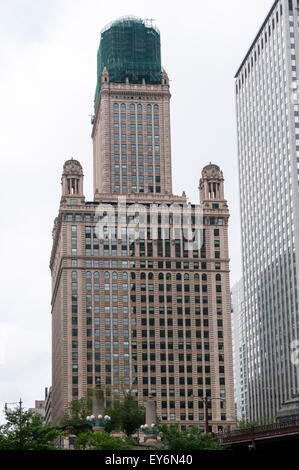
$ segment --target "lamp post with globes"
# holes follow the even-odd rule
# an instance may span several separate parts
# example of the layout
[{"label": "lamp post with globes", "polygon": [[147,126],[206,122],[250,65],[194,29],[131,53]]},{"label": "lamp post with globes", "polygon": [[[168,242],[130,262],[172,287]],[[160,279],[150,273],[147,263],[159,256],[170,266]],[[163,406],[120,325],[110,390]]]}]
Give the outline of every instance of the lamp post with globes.
[{"label": "lamp post with globes", "polygon": [[150,424],[152,425],[144,424],[143,426],[142,424],[140,428],[144,434],[149,434],[154,435],[158,434],[159,431],[156,428],[154,423]]},{"label": "lamp post with globes", "polygon": [[[154,423],[150,424],[145,424],[140,426],[140,429],[144,436],[144,442],[145,442],[150,439],[157,439],[158,437],[159,431],[156,427]],[[139,436],[139,431],[138,434]]]},{"label": "lamp post with globes", "polygon": [[105,429],[106,425],[111,421],[111,417],[108,415],[102,416],[104,415],[99,414],[96,419],[95,415],[87,416],[87,418],[86,418],[88,423],[92,428],[95,431],[102,429]]}]

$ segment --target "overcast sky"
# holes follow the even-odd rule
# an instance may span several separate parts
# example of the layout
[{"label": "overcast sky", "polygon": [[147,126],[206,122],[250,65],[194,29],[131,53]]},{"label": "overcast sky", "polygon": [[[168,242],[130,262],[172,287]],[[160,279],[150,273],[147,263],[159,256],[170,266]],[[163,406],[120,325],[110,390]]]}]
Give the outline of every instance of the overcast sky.
[{"label": "overcast sky", "polygon": [[171,107],[173,182],[174,194],[181,194],[184,189],[193,203],[198,202],[198,184],[203,166],[211,161],[221,166],[225,179],[225,193],[231,213],[230,228],[231,280],[232,285],[241,278],[241,260],[237,156],[234,91],[234,75],[274,0],[187,0],[183,2],[175,0],[29,0],[0,0],[0,193],[1,207],[0,256],[0,410],[6,401],[13,402],[22,398],[26,407],[34,406],[34,400],[44,398],[44,387],[51,385],[51,322],[50,305],[51,283],[49,265],[53,221],[57,214],[60,198],[60,180],[64,161],[71,157],[77,158],[83,165],[85,177],[85,193],[88,201],[93,199],[92,176],[92,151],[90,115],[93,111],[93,101],[96,82],[96,57],[101,30],[108,22],[122,15],[134,15],[144,18],[153,18],[161,32],[162,62],[171,80],[172,103]]}]

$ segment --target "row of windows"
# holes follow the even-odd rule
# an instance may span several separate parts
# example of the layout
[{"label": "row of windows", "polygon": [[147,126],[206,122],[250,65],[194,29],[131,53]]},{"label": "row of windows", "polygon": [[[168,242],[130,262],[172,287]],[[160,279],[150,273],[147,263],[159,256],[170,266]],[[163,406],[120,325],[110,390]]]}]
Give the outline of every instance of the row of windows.
[{"label": "row of windows", "polygon": [[[174,300],[172,295],[159,295],[158,298],[159,303],[171,303],[174,301],[179,304],[183,303],[183,299],[185,304],[190,304],[194,300],[195,304],[208,304],[208,296],[202,296],[202,297],[195,295],[194,297],[177,295]],[[130,300],[132,303],[136,303],[139,299],[141,303],[147,303],[145,302],[154,303],[155,301],[155,295],[138,295],[138,300],[136,295],[130,295]],[[103,299],[106,304],[112,300],[113,304],[114,303],[118,302],[121,298],[118,294],[111,295],[109,294],[105,294]],[[217,305],[222,304],[222,296],[216,296],[216,301]],[[128,303],[129,298],[128,294],[122,297],[123,303]],[[78,287],[77,283],[72,283],[72,291],[77,291]],[[99,284],[94,285],[94,290],[100,290]],[[87,290],[92,290],[91,284],[87,284],[86,287]],[[118,291],[117,285],[113,290]],[[107,285],[107,291],[111,291],[110,290]],[[217,292],[221,291],[218,287]],[[98,303],[100,300],[98,297]],[[166,291],[170,292],[171,290]]]},{"label": "row of windows", "polygon": [[[164,362],[168,361],[168,363],[174,362],[176,356],[172,353],[160,353],[160,361]],[[87,351],[86,356],[87,361],[93,361],[93,360],[97,362],[101,360],[101,356],[100,352],[91,353]],[[191,362],[193,358],[193,354],[187,354],[179,353],[176,357],[180,361],[184,361]],[[197,369],[197,373],[201,375],[204,371],[208,375],[211,371],[211,367],[208,365],[203,366],[198,364]],[[78,352],[74,351],[72,353],[72,361],[78,361],[79,357]],[[225,367],[222,365],[220,365],[218,370],[220,375],[225,373]],[[105,357],[106,361],[111,362],[111,353],[105,353]],[[197,353],[197,362],[202,362],[202,355]],[[151,353],[149,356],[151,361],[156,359],[156,355]],[[209,362],[210,358],[209,354],[205,354],[205,362]],[[148,354],[143,353],[142,356],[143,361],[147,360]],[[74,364],[75,372],[78,370],[78,364]],[[119,355],[116,353],[116,360],[119,360]],[[143,365],[141,370],[145,370],[143,368],[149,366]],[[124,367],[130,367],[129,365],[124,365]],[[149,368],[155,367],[153,364]],[[225,399],[225,394],[224,396],[220,396]],[[109,367],[108,363],[105,367]],[[136,363],[133,367],[137,367]],[[113,368],[114,367],[118,366],[114,364]]]},{"label": "row of windows", "polygon": [[[190,339],[192,335],[197,338],[201,338],[204,337],[205,339],[209,338],[209,330],[204,330],[202,333],[202,330],[179,330],[175,332],[171,329],[153,330],[147,330],[141,329],[141,337],[146,338],[147,336],[151,337],[155,337],[166,338],[166,334],[169,339],[175,336],[179,338],[185,337]],[[120,335],[118,329],[111,330],[110,328],[102,331],[102,335],[104,333],[106,338],[110,338],[111,335],[116,338]],[[99,337],[100,335],[100,329],[86,329],[86,337],[91,337],[94,333],[94,336]],[[78,329],[73,327],[72,332],[72,337],[78,337]],[[124,329],[120,332],[124,336],[129,336],[129,330]],[[223,331],[218,329],[218,338],[221,339],[223,338]],[[137,336],[137,330],[132,330],[131,335],[133,338]],[[219,347],[222,348],[223,344],[221,343]],[[178,326],[184,326],[182,324]]]},{"label": "row of windows", "polygon": [[[188,262],[177,262],[173,263],[169,261],[164,262],[159,260],[156,264],[152,261],[140,261],[139,265],[141,269],[146,269],[144,268],[153,269],[155,265],[160,269],[171,269],[173,266],[177,269],[192,269],[192,266],[195,270],[201,267],[202,271],[207,269],[207,263],[205,262],[200,263],[196,262],[192,263]],[[138,264],[136,261],[121,261],[121,263],[116,260],[104,260],[103,262],[104,268],[110,268],[114,269],[120,267],[125,269],[130,268],[136,268]],[[99,260],[86,260],[85,265],[89,269],[93,263],[93,267],[98,268],[99,266]],[[215,270],[221,270],[221,263],[215,262]],[[72,260],[72,266],[77,266],[77,260]],[[201,280],[206,280],[203,276]]]},{"label": "row of windows", "polygon": [[[156,310],[150,306],[147,311],[146,307],[141,306],[141,314],[154,314],[159,312],[160,315],[164,315],[164,312],[171,316],[173,313],[173,308],[168,306],[169,307],[160,306]],[[183,307],[177,306],[176,314],[181,315],[184,313],[186,315],[190,315],[191,309],[187,306]],[[93,299],[95,303],[100,303],[100,298],[99,294],[94,294]],[[86,298],[86,303],[92,303],[92,295],[87,293]],[[137,313],[136,306],[130,306],[130,313],[134,315]],[[78,302],[78,295],[74,292],[72,295],[72,302]],[[119,310],[117,306],[112,306],[112,314],[118,314]],[[78,313],[78,307],[75,303],[72,307],[72,313]],[[127,306],[123,306],[123,315],[128,315],[129,311]],[[87,305],[86,309],[86,313],[92,313],[92,305]],[[110,307],[105,305],[104,310],[106,315],[110,314]],[[200,307],[195,307],[195,314],[200,316],[201,312]],[[202,311],[203,315],[208,315],[208,307],[203,307]],[[222,307],[217,307],[217,315],[222,315]],[[94,312],[95,313],[99,313],[100,311],[98,306],[96,306]],[[108,297],[110,295],[105,295],[104,298]],[[129,296],[125,296],[127,300]]]},{"label": "row of windows", "polygon": [[[128,256],[132,257],[136,255],[135,250],[135,244],[131,243],[128,250],[126,245],[123,245],[117,249],[117,245],[112,243],[110,247],[107,239],[107,243],[104,244],[103,251],[103,256],[108,257],[108,256],[117,257],[117,256],[128,257]],[[178,258],[182,256],[185,258],[207,258],[207,255],[204,249],[201,250],[200,255],[198,250],[192,250],[193,247],[191,245],[190,249],[182,250],[180,246],[176,244],[174,251],[175,251],[174,256]],[[158,248],[156,256],[161,257],[171,258],[171,247],[169,241],[166,241],[164,250],[163,245],[158,243]],[[147,244],[147,246],[141,243],[139,245],[139,257],[154,257],[152,246],[152,243]],[[85,256],[100,256],[100,252],[98,246],[94,246],[92,250],[90,245],[87,245],[85,251]],[[216,259],[220,259],[220,251],[215,251],[213,257]],[[72,256],[77,256],[77,248],[71,248],[71,252]]]},{"label": "row of windows", "polygon": [[[121,117],[121,121],[125,121],[127,120],[127,116],[125,113],[121,113],[119,116],[119,113],[114,113],[114,122],[118,122],[119,121],[119,117]],[[131,122],[135,122],[136,120],[136,115],[131,113],[130,116],[130,120]],[[147,114],[146,117],[146,121],[148,122],[152,122],[152,114]],[[139,121],[139,122],[143,121],[143,115],[141,114],[137,114],[137,121]],[[159,114],[155,114],[154,117],[154,122],[157,123],[159,122]]]},{"label": "row of windows", "polygon": [[[130,148],[132,153],[136,154],[135,153],[138,147],[138,151],[142,153],[144,149],[144,148],[143,144],[139,144],[137,148],[136,144],[131,144]],[[121,147],[122,152],[126,152],[127,148],[127,144],[121,144],[121,146],[118,144],[114,144],[114,151],[117,152],[120,150]],[[160,153],[160,145],[156,145],[153,147],[152,145],[148,145],[146,146],[147,152],[152,153],[154,147],[156,153]]]},{"label": "row of windows", "polygon": [[[160,306],[157,310],[153,307],[143,307],[142,305],[140,311],[141,315],[154,315],[158,313],[161,315],[167,314],[168,315],[173,315],[173,307],[166,307]],[[110,310],[110,306],[104,306],[103,312],[107,315],[111,314],[116,315],[120,314],[120,310],[117,306],[113,306]],[[190,315],[192,308],[185,306],[185,308],[178,306],[176,310],[176,315]],[[91,305],[87,305],[86,310],[86,314],[92,314],[92,310],[96,316],[100,314],[100,306],[94,306],[93,310]],[[201,315],[201,313],[206,317],[209,313],[207,306],[202,308],[199,307],[195,307],[194,310],[195,315]],[[129,306],[122,306],[122,312],[124,316],[128,316],[129,312]],[[74,304],[72,307],[72,313],[74,314],[78,313],[78,306]],[[221,307],[217,307],[216,311],[218,316],[222,316],[223,312]],[[130,311],[133,316],[137,313],[135,306],[131,306]],[[88,294],[86,297],[86,302],[91,304],[92,300],[92,296]],[[100,302],[100,296],[96,293],[94,296],[94,302]],[[77,295],[73,293],[72,297],[72,301],[77,302]],[[133,318],[131,321],[133,322]]]},{"label": "row of windows", "polygon": [[[139,354],[139,358],[143,361],[156,361],[156,353],[143,353]],[[138,357],[137,353],[132,352],[130,356],[126,351],[121,357],[125,361],[138,361]],[[196,362],[203,362],[203,357],[205,362],[205,363],[210,362],[210,354],[207,353],[203,355],[198,353],[196,356]],[[191,343],[189,342],[184,343],[180,341],[178,349],[183,350],[192,350]],[[113,361],[115,362],[119,361],[119,353],[115,351],[112,356],[113,356]],[[78,349],[78,341],[73,339],[72,344],[72,349],[74,350]],[[111,361],[111,353],[106,351],[105,356],[105,361],[107,362]],[[123,343],[124,350],[129,349],[129,345],[128,341]],[[220,353],[219,358],[219,362],[224,362],[224,355]],[[132,350],[137,350],[137,343],[132,342]],[[92,341],[87,341],[88,346],[87,349],[92,349]],[[151,345],[150,349],[156,349],[155,343],[151,341],[150,345]],[[173,342],[168,343],[168,349],[173,350]],[[199,350],[203,349],[200,346]],[[160,349],[166,349],[165,347]],[[185,348],[183,347],[185,343]],[[209,350],[209,348],[206,349]]]},{"label": "row of windows", "polygon": [[[156,223],[160,224],[165,223],[167,224],[171,222],[171,216],[167,215],[162,219],[162,215],[154,215],[150,216],[149,213],[146,217],[142,214],[137,215],[125,216],[121,216],[120,219],[121,224],[130,222],[138,219],[139,223],[142,224]],[[83,215],[79,214],[67,214],[66,220],[69,222],[77,221],[80,222],[84,220],[87,222],[95,221],[93,222],[99,222],[99,216],[87,214]],[[198,224],[198,219],[194,216],[188,217],[190,216],[173,215],[173,225],[190,224]],[[217,225],[221,226],[224,225],[224,218],[207,217],[203,217],[203,225]],[[113,223],[118,221],[118,214],[112,215],[106,215],[101,218],[101,222]],[[97,228],[96,226],[90,227],[86,226],[85,229],[86,233],[92,233],[92,227],[96,235]],[[214,229],[214,236],[219,238],[220,234],[219,229]],[[77,232],[77,226],[71,226],[71,232]]]},{"label": "row of windows", "polygon": [[[163,285],[165,284],[158,284],[158,292],[171,292],[174,290],[177,292],[192,292],[192,285],[186,284],[183,285],[179,284],[176,285],[176,289],[173,289],[171,284]],[[126,283],[123,283],[121,287],[115,283],[110,284],[106,283],[104,285],[104,290],[109,292],[110,291],[119,291],[122,286],[122,291],[127,291],[136,292],[136,284],[132,283],[130,286]],[[154,289],[154,284],[141,284],[140,287],[141,292],[154,292],[155,288]],[[100,290],[100,283],[94,283],[93,287],[91,283],[85,283],[86,290]],[[200,292],[200,285],[193,285],[194,292]],[[222,285],[216,285],[216,292],[221,293],[222,291]],[[203,293],[207,293],[208,289],[207,285],[203,285],[201,290]],[[76,289],[75,283],[73,287],[75,291]]]},{"label": "row of windows", "polygon": [[[156,277],[160,280],[167,279],[165,280],[170,280],[173,278],[177,280],[181,280],[183,279],[187,281],[191,278],[198,281],[202,278],[202,281],[207,281],[208,277],[204,272],[201,276],[197,273],[193,275],[186,273],[185,274],[177,273],[175,275],[171,273],[158,273],[157,276],[153,273],[149,273],[141,272],[140,277],[141,280],[145,279],[154,280]],[[120,277],[123,280],[132,279],[132,280],[136,279],[136,273],[134,272],[129,273],[125,272],[120,273],[116,272],[112,272],[104,271],[104,279],[109,280],[109,279],[116,280]],[[86,275],[86,279],[92,279],[92,272],[88,271],[87,270]],[[100,279],[100,273],[96,270],[94,273],[94,279]],[[220,274],[216,274],[215,277],[216,281],[220,282],[222,278]],[[77,271],[72,271],[72,278],[77,278]]]},{"label": "row of windows", "polygon": [[[127,139],[127,138],[132,142],[136,142],[136,134],[131,133],[128,137],[127,134],[123,133],[122,133],[120,137],[119,133],[115,133],[114,136],[114,141],[119,141],[121,136],[121,140],[125,142]],[[153,141],[153,137],[152,134],[147,134],[146,139],[148,143],[151,143]],[[142,143],[144,138],[145,140],[145,136],[142,134],[138,134],[138,141]],[[154,141],[158,143],[159,143],[160,139],[159,135],[154,135]],[[117,125],[118,124],[114,125],[117,126]],[[154,126],[157,127],[159,126]]]},{"label": "row of windows", "polygon": [[[149,303],[151,304],[158,300],[160,304],[176,302],[178,304],[182,304],[184,299],[185,305],[188,305],[194,301],[195,305],[201,304],[206,306],[209,302],[208,296],[202,296],[202,297],[195,295],[193,298],[186,294],[183,298],[181,295],[177,295],[173,300],[172,295],[159,295],[158,299],[155,300],[155,295],[142,295],[138,296],[138,300],[136,295],[131,295],[130,300],[133,304],[139,301],[144,304]],[[105,303],[111,303],[109,302],[117,303],[122,300],[123,303],[129,303],[129,295],[120,296],[116,294],[110,296],[110,294],[106,294],[102,297]],[[222,305],[222,297],[218,296],[217,295],[216,300],[217,305]],[[95,302],[100,302],[100,296],[95,294],[94,296]],[[77,313],[77,307],[76,305],[72,307],[72,313]],[[75,285],[71,287],[75,291],[77,290],[77,286]],[[195,313],[196,315],[200,315],[200,308]],[[185,307],[185,314],[188,315],[187,307]],[[167,312],[170,316],[173,312],[168,310]],[[91,307],[87,307],[88,313],[89,313]],[[182,314],[182,310],[180,313],[178,310],[178,315]],[[100,313],[99,308],[97,307],[98,313]],[[160,311],[160,314],[163,314],[163,311]],[[91,300],[91,294],[90,297]]]},{"label": "row of windows", "polygon": [[[155,158],[154,157],[153,159],[153,155],[149,154],[145,157],[144,156],[139,154],[138,157],[138,162],[140,163],[144,163],[146,160],[148,164],[152,164],[154,160],[155,159],[155,163],[160,163],[160,155],[155,155]],[[135,154],[131,154],[130,157],[130,161],[134,163],[137,161],[137,155]],[[114,160],[115,162],[119,162],[120,160],[120,156],[119,154],[115,154],[114,156]],[[121,157],[122,162],[127,162],[127,156],[126,154],[122,154]],[[148,170],[150,167],[151,166],[148,166]]]},{"label": "row of windows", "polygon": [[[114,374],[118,374],[120,369],[119,365],[115,365],[111,366],[111,364],[106,364],[105,369],[106,374],[110,374],[112,371]],[[133,365],[124,365],[124,370],[123,368],[125,374],[133,373],[137,373],[138,369],[137,364]],[[101,366],[98,364],[88,364],[86,368],[86,372],[101,372]],[[174,373],[174,366],[160,365],[160,372],[163,374],[167,372]],[[145,364],[142,368],[142,373],[148,373],[150,368],[151,373],[156,373],[156,366],[154,365],[149,366]],[[204,381],[206,386],[211,384],[211,377],[205,377],[205,381],[202,377],[198,377],[198,385],[203,385]],[[79,369],[78,364],[72,364],[72,374],[79,374]],[[180,389],[178,395],[182,397],[182,396],[186,396],[185,389]],[[226,378],[222,377],[218,380],[220,385],[225,385],[225,379]],[[179,366],[179,373],[185,373],[185,366]],[[186,373],[192,373],[192,366],[186,366]],[[192,390],[188,389],[188,396],[192,396]],[[197,366],[197,374],[200,369],[202,372],[202,366]],[[210,371],[212,369],[207,365],[205,369]],[[146,377],[144,377],[144,384],[148,383]],[[172,396],[175,396],[175,392],[173,392]],[[151,377],[154,379],[156,377]],[[152,385],[154,382],[152,380]]]},{"label": "row of windows", "polygon": [[[202,326],[207,327],[209,326],[209,319],[200,320],[202,319],[196,319],[192,322],[191,319],[187,318],[184,320],[181,318],[177,318],[177,326],[191,326],[191,323],[198,327]],[[155,318],[141,318],[139,324],[143,326],[149,325],[150,326],[155,326],[156,323]],[[113,322],[113,326],[117,327],[120,323],[118,318],[111,319],[106,317],[105,320],[105,326],[110,326]],[[167,321],[163,318],[159,318],[159,325],[162,326],[168,325],[169,326],[173,326],[173,319],[168,317]],[[129,326],[129,322],[128,318],[123,318],[122,322],[123,326]],[[72,317],[72,325],[78,325],[78,317]],[[92,317],[86,317],[86,325],[92,325]],[[100,326],[100,318],[94,318],[94,326]],[[217,323],[218,328],[223,326],[223,320],[218,318]],[[131,326],[136,326],[136,319],[132,317],[131,322]]]},{"label": "row of windows", "polygon": [[[127,106],[125,103],[121,103],[119,106],[119,103],[115,103],[113,104],[114,110],[118,110],[119,108],[122,110],[126,110]],[[146,106],[146,110],[149,112],[151,112],[153,108],[155,112],[159,110],[159,107],[156,103],[153,107],[151,104],[147,104]],[[131,110],[135,110],[136,109],[136,105],[133,103],[132,102],[129,106],[130,111]],[[143,109],[143,105],[141,104],[137,104],[137,110],[141,110]]]},{"label": "row of windows", "polygon": [[[123,182],[121,183],[125,186],[130,178],[132,185],[136,185],[137,181],[140,183],[148,182],[148,184],[159,183],[161,182],[161,177],[159,176],[154,177],[149,175],[145,177],[142,175],[140,173],[138,177],[136,174],[133,174],[129,175],[129,179],[127,174],[115,174],[114,177],[114,182],[117,183]],[[131,171],[134,172],[134,170]]]},{"label": "row of windows", "polygon": [[[113,347],[114,351],[119,351],[119,345],[118,341],[113,342],[107,341],[105,343],[105,349],[109,350]],[[166,347],[166,342],[160,342],[159,346],[161,350],[166,350],[164,349],[173,350],[174,348],[174,342],[168,342]],[[178,342],[178,350],[192,350],[191,342],[182,343],[184,342]],[[146,343],[142,343],[142,350],[155,350],[158,345],[154,342],[150,342],[149,345]],[[86,349],[93,349],[93,341],[86,341]],[[74,340],[72,342],[72,349],[78,349],[78,341]],[[125,341],[122,345],[124,350],[129,349],[129,343]],[[100,349],[100,344],[98,341],[94,341],[94,349]],[[219,362],[224,362],[224,354],[219,354],[218,358]],[[208,351],[211,349],[209,343],[204,343],[204,349]],[[124,352],[123,357],[124,361],[129,361],[129,354],[125,353]],[[137,349],[137,343],[132,341],[131,346],[132,350]],[[201,343],[196,343],[196,350],[203,350]],[[148,361],[147,353],[141,356],[143,361]],[[135,358],[132,355],[132,360],[137,360],[137,354]],[[196,359],[200,362],[203,360]],[[114,360],[120,360],[115,358],[114,356]]]},{"label": "row of windows", "polygon": [[[121,125],[118,124],[120,123],[114,123],[113,127],[115,131],[119,131],[120,130],[124,132],[129,131],[133,133],[136,133],[136,129],[138,132],[143,132],[144,129],[148,132],[146,133],[152,133],[153,129],[155,134],[159,134],[160,130],[160,128],[159,124],[149,124],[147,123],[145,127],[142,123],[137,123],[137,128],[135,123],[127,125],[126,121],[125,123],[121,123]],[[142,140],[142,134],[138,135],[138,140]],[[126,138],[122,138],[122,140],[126,140]]]},{"label": "row of windows", "polygon": [[[121,165],[116,164],[115,166],[114,164],[114,169],[115,173],[119,173],[120,171],[120,169],[122,169],[122,173],[126,173],[127,171],[127,165],[125,164]],[[152,173],[154,169],[156,173],[160,173],[160,166],[156,165],[155,167],[151,166],[148,166],[147,169],[147,173]],[[144,173],[144,167],[143,165],[139,165],[138,168],[138,172],[140,173]],[[135,173],[137,172],[137,168],[136,165],[132,165],[131,168],[131,173]]]},{"label": "row of windows", "polygon": [[[107,260],[103,260],[104,268],[110,268],[114,269],[120,267],[118,261],[114,260],[111,261]],[[99,260],[86,260],[84,265],[88,268],[94,267],[95,268],[99,268]],[[154,262],[150,261],[140,261],[140,268],[142,269],[146,268],[153,269],[154,267]],[[192,268],[191,263],[187,262],[182,263],[180,262],[176,262],[176,269],[188,269]],[[171,269],[173,263],[160,261],[157,264],[158,269],[163,269],[164,267],[167,269]],[[136,268],[136,262],[131,260],[129,264],[127,261],[122,261],[121,267],[127,269],[128,267],[132,268]],[[201,263],[201,270],[207,270],[207,264],[208,263],[205,262]],[[72,267],[77,267],[78,263],[76,259],[72,259]],[[215,263],[215,269],[217,270],[221,269],[221,263]],[[195,262],[193,265],[194,269],[199,269],[199,263]],[[207,280],[207,274],[202,274],[202,281]],[[133,277],[134,273],[131,273],[131,279],[136,278]],[[178,274],[177,279],[181,279]],[[149,274],[149,279],[153,278]],[[170,278],[168,276],[166,279]]]}]

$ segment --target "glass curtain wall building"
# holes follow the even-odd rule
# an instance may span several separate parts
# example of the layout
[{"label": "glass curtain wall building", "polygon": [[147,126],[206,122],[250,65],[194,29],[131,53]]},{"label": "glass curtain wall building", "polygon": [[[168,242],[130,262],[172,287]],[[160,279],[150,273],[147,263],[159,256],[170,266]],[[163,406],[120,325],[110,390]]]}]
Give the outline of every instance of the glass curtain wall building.
[{"label": "glass curtain wall building", "polygon": [[298,198],[299,172],[299,104],[297,93],[298,84],[299,36],[298,0],[276,0],[236,74],[236,95],[242,238],[248,377],[248,404],[249,419],[261,419],[274,417],[282,404],[298,391],[298,367],[292,363],[292,353],[299,330],[298,295],[299,231],[299,202]]}]

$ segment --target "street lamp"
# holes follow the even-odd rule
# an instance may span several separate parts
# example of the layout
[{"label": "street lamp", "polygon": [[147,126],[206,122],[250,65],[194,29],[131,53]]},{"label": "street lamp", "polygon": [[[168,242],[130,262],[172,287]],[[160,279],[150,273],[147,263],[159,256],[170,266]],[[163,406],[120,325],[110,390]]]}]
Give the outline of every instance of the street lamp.
[{"label": "street lamp", "polygon": [[152,425],[145,424],[140,426],[140,428],[144,434],[157,435],[159,432],[160,431],[156,428],[154,423],[150,424]]},{"label": "street lamp", "polygon": [[19,410],[23,409],[22,408],[22,402],[21,397],[19,401],[20,402],[8,402],[10,403],[6,402],[5,405],[5,411],[9,410],[8,409],[8,405],[19,405]]},{"label": "street lamp", "polygon": [[207,396],[200,399],[204,402],[205,418],[205,433],[208,434],[209,430],[209,419],[208,406],[208,402],[214,400],[220,400],[224,402],[227,401],[223,398],[217,398],[207,397]]},{"label": "street lamp", "polygon": [[88,423],[93,429],[96,428],[105,428],[107,424],[111,421],[111,417],[109,415],[105,415],[104,417],[100,414],[99,414],[96,419],[94,415],[88,416],[86,417]]}]

